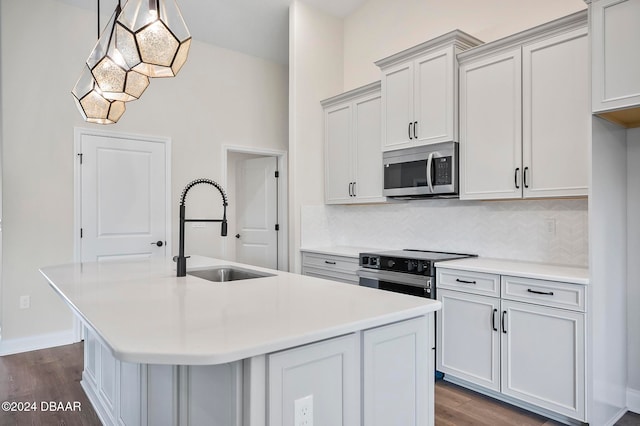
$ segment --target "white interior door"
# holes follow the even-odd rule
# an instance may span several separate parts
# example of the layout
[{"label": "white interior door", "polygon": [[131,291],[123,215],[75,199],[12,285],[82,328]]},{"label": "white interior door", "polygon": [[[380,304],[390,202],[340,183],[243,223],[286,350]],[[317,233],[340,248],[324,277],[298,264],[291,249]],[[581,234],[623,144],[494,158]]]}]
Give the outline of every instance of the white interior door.
[{"label": "white interior door", "polygon": [[277,180],[275,176],[277,168],[277,157],[262,157],[238,161],[236,181],[237,189],[237,210],[236,258],[238,262],[275,269],[278,269],[278,237],[275,225],[278,223]]},{"label": "white interior door", "polygon": [[80,255],[81,261],[101,261],[128,258],[142,258],[165,256],[167,252],[166,199],[166,155],[164,143],[89,134],[81,134],[81,224]]}]

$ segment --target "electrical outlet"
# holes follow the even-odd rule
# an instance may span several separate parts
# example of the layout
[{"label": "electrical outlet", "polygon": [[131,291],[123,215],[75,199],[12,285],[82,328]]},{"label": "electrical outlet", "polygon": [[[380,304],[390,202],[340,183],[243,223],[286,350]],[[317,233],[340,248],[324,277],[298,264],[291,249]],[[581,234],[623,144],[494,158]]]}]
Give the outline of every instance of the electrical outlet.
[{"label": "electrical outlet", "polygon": [[555,236],[556,232],[556,222],[555,218],[548,218],[546,219],[545,220],[545,227],[546,233],[552,236]]},{"label": "electrical outlet", "polygon": [[29,309],[30,307],[30,296],[28,295],[22,295],[24,296],[20,296],[19,303],[20,310],[21,309]]},{"label": "electrical outlet", "polygon": [[308,395],[308,396],[298,399],[294,401],[294,426],[313,426],[313,395]]}]

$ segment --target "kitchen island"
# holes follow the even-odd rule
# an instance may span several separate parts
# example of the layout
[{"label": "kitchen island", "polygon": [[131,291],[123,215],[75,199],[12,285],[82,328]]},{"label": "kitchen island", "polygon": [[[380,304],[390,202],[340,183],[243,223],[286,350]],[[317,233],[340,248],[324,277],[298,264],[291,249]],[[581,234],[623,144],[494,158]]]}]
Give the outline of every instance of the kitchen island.
[{"label": "kitchen island", "polygon": [[175,265],[170,259],[74,264],[46,267],[40,270],[53,288],[81,320],[85,328],[85,365],[81,383],[104,424],[257,426],[294,425],[294,417],[310,415],[317,425],[389,424],[433,425],[434,311],[440,308],[440,302],[219,260],[195,256],[189,259],[188,272],[224,266],[246,269],[269,276],[225,282],[212,282],[192,275],[176,278]]}]

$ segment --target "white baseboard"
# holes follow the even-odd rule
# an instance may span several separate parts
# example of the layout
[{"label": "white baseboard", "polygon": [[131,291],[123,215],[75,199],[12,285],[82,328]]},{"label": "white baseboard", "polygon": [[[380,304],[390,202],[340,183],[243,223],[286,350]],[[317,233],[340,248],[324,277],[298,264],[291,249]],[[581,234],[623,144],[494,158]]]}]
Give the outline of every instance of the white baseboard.
[{"label": "white baseboard", "polygon": [[21,338],[4,340],[0,340],[0,356],[8,355],[60,346],[74,343],[79,341],[77,337],[77,332],[73,329],[69,329],[69,330]]},{"label": "white baseboard", "polygon": [[640,390],[633,389],[631,388],[627,388],[627,407],[629,411],[640,414]]}]

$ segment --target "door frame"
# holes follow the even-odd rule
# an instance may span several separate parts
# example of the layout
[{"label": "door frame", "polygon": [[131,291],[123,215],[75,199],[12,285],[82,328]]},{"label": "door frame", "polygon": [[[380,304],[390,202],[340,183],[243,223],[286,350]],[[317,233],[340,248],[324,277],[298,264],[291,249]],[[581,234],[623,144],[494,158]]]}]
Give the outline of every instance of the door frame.
[{"label": "door frame", "polygon": [[[74,127],[74,216],[74,227],[73,231],[74,251],[74,262],[81,262],[81,243],[80,230],[82,219],[81,211],[82,201],[81,193],[82,173],[79,156],[82,146],[82,137],[86,135],[112,138],[117,139],[132,139],[146,142],[165,144],[165,199],[166,201],[165,212],[166,221],[165,226],[165,239],[169,250],[167,256],[171,256],[172,238],[172,207],[171,203],[172,199],[171,193],[172,189],[171,170],[171,138],[167,137],[145,135],[111,131],[92,128]],[[78,341],[82,339],[82,328],[79,320],[74,315],[73,327],[75,336]]]},{"label": "door frame", "polygon": [[[276,158],[279,175],[277,184],[278,198],[278,222],[280,226],[278,233],[278,269],[282,271],[289,271],[288,240],[288,194],[287,190],[288,176],[287,163],[288,165],[287,151],[273,149],[235,145],[225,145],[222,146],[223,153],[222,158],[222,172],[223,187],[228,187],[228,170],[229,154],[234,153],[249,154]],[[223,245],[223,251],[228,257],[227,246],[227,240],[225,239]]]}]

